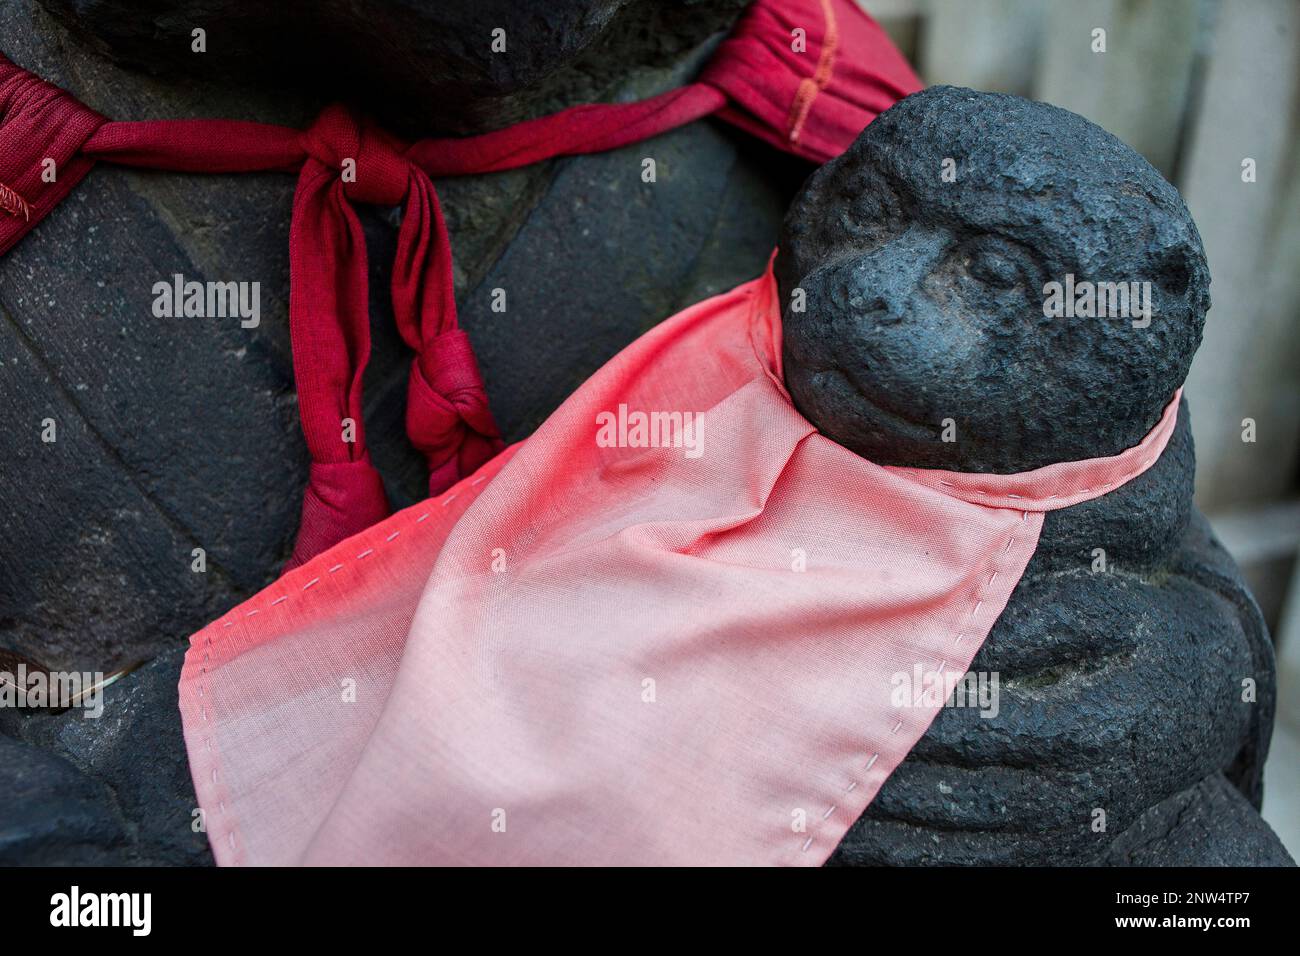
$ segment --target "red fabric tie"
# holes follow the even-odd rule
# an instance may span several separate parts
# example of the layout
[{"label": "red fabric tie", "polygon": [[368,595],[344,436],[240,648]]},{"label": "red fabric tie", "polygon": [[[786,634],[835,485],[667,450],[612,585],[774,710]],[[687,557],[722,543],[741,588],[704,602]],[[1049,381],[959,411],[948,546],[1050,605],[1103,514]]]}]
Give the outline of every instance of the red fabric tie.
[{"label": "red fabric tie", "polygon": [[[13,65],[0,54],[0,184],[9,198],[0,214],[0,254],[4,253],[68,194],[93,165],[94,159],[80,155],[80,148],[106,118],[86,107],[66,92]],[[52,183],[47,172],[52,166],[55,175]]]},{"label": "red fabric tie", "polygon": [[[450,244],[433,185],[427,174],[407,159],[403,143],[337,105],[327,108],[302,138],[304,160],[295,199],[290,238],[291,277],[290,322],[301,419],[313,464],[298,543],[289,567],[388,515],[388,502],[365,446],[361,384],[370,349],[367,268],[364,234],[352,201],[391,206],[405,203],[392,277],[392,304],[401,336],[418,355],[412,366],[406,417],[408,433],[429,462],[431,495],[441,492],[503,447],[468,340],[457,327]],[[447,373],[429,376],[427,367],[450,369]]]},{"label": "red fabric tie", "polygon": [[[133,166],[210,173],[280,170],[299,174],[290,235],[290,324],[300,416],[311,463],[300,528],[290,568],[387,516],[390,506],[365,444],[361,385],[370,350],[365,237],[352,203],[404,206],[391,282],[395,319],[403,339],[414,350],[407,395],[406,432],[428,461],[430,493],[436,495],[482,465],[503,447],[469,340],[457,323],[450,242],[431,178],[506,170],[559,156],[598,152],[626,145],[715,113],[791,152],[819,162],[845,149],[874,115],[921,84],[878,26],[849,0],[759,0],[747,12],[696,83],[637,103],[584,105],[476,137],[427,139],[409,145],[338,105],[329,106],[306,131],[233,120],[110,122],[65,93],[0,57],[0,253],[8,249],[68,192],[97,159]],[[41,177],[47,158],[58,168],[54,182]],[[795,42],[797,29],[807,34],[805,47]]]}]

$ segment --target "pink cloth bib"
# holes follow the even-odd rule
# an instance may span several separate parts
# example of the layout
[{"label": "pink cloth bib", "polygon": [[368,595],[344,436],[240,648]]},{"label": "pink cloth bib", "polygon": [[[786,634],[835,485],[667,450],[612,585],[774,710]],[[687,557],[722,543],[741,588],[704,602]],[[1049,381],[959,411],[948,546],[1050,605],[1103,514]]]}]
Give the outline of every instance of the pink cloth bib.
[{"label": "pink cloth bib", "polygon": [[781,382],[779,309],[771,268],[763,276],[663,322],[611,360],[529,437],[438,497],[401,512],[321,554],[193,637],[180,683],[181,710],[195,783],[216,858],[222,864],[821,864],[931,722],[943,702],[896,705],[895,674],[963,672],[1005,606],[1036,547],[1044,512],[1096,497],[1142,473],[1161,453],[1176,422],[1178,395],[1143,443],[1117,456],[1002,476],[877,467],[824,437],[796,411]]}]

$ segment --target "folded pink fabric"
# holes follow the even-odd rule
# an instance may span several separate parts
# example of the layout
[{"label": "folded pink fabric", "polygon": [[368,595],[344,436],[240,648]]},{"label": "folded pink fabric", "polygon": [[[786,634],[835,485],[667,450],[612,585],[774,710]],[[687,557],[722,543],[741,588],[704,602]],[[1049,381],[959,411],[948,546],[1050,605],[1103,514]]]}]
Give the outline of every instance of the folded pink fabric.
[{"label": "folded pink fabric", "polygon": [[814,864],[823,862],[933,719],[942,702],[923,699],[898,707],[892,694],[897,674],[963,671],[997,619],[1036,547],[1044,512],[1097,496],[1143,472],[1162,451],[1176,421],[1177,395],[1143,444],[1113,458],[1062,464],[1008,477],[878,467],[823,437],[795,409],[781,383],[779,312],[771,269],[763,277],[673,316],[628,347],[581,387],[537,432],[446,492],[336,545],[194,636],[180,682],[181,708],[195,783],[216,858],[222,864]]}]

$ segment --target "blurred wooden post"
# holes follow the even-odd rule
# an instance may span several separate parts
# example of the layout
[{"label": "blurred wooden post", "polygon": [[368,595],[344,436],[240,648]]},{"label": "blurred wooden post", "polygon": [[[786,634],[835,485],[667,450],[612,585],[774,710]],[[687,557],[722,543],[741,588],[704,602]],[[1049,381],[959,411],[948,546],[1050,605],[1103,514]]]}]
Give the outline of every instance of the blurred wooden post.
[{"label": "blurred wooden post", "polygon": [[917,40],[919,24],[923,10],[927,7],[927,0],[856,0],[857,4],[878,22],[898,48],[916,69],[918,61]]},{"label": "blurred wooden post", "polygon": [[[1180,187],[1203,236],[1211,271],[1213,304],[1187,386],[1198,458],[1198,501],[1206,511],[1282,498],[1295,487],[1300,434],[1300,286],[1295,263],[1300,259],[1300,158],[1296,147],[1300,106],[1300,6],[1290,0],[1243,0],[1219,7],[1208,70]],[[1242,182],[1242,162],[1254,159],[1257,182]],[[1255,421],[1256,442],[1242,442],[1243,418]]]},{"label": "blurred wooden post", "polygon": [[1042,0],[930,0],[925,5],[926,12],[917,64],[920,74],[928,84],[951,84],[986,90],[1030,96],[1038,57],[1044,8]]},{"label": "blurred wooden post", "polygon": [[[1077,0],[1048,3],[1033,97],[1081,114],[1130,144],[1167,177],[1172,179],[1188,100],[1202,5],[1193,0]],[[1105,29],[1106,52],[1093,52],[1093,30]]]}]

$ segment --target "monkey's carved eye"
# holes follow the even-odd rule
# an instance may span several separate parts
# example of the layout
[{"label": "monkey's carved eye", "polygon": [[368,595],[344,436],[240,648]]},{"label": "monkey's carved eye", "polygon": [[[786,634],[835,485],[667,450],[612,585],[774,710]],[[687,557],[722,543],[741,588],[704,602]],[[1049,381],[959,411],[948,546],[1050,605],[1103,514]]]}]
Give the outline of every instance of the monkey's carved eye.
[{"label": "monkey's carved eye", "polygon": [[958,253],[968,275],[977,281],[994,289],[1009,289],[1026,284],[1032,269],[1025,250],[1015,243],[998,236],[985,235],[968,240],[961,245]]}]

